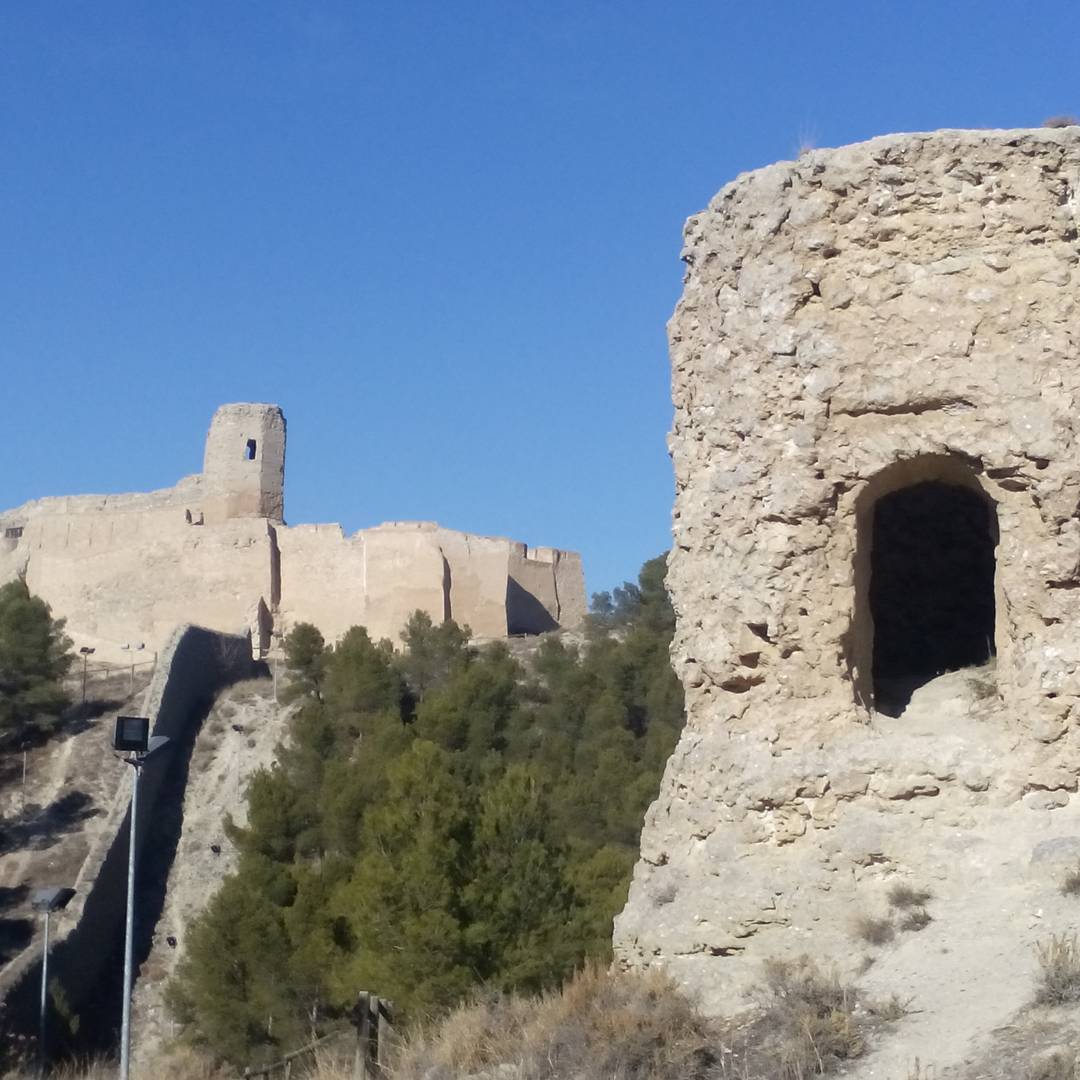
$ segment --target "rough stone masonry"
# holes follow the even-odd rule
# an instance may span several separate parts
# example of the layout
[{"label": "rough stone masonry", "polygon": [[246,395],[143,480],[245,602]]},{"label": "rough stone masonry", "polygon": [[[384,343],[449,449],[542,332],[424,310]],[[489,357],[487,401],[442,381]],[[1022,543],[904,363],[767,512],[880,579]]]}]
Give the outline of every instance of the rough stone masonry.
[{"label": "rough stone masonry", "polygon": [[274,640],[300,621],[312,622],[332,641],[354,625],[364,625],[374,639],[385,637],[397,644],[402,627],[414,610],[426,611],[436,623],[451,618],[485,638],[578,626],[587,610],[581,561],[576,553],[440,528],[435,522],[391,522],[345,536],[339,524],[285,525],[284,517],[285,418],[277,405],[241,403],[218,408],[207,436],[203,471],[161,491],[122,495],[45,498],[0,513],[0,584],[23,573],[31,589],[68,620],[67,630],[77,645],[96,650],[96,659],[133,661],[160,649],[178,624],[192,623],[226,633],[250,632],[256,656],[266,655]]},{"label": "rough stone masonry", "polygon": [[[672,658],[686,690],[689,720],[646,821],[629,900],[615,927],[616,955],[628,966],[661,965],[719,1010],[741,1001],[766,957],[806,954],[850,970],[866,964],[859,917],[891,918],[887,890],[898,881],[930,890],[943,909],[1007,877],[1016,882],[1080,851],[1077,775],[1080,768],[1080,287],[1080,128],[1027,131],[952,131],[884,137],[756,170],[727,185],[685,228],[685,290],[670,325],[675,417],[670,442],[677,487],[669,581],[678,618]],[[1000,852],[1019,843],[1025,854],[1019,865],[1002,867]]]}]

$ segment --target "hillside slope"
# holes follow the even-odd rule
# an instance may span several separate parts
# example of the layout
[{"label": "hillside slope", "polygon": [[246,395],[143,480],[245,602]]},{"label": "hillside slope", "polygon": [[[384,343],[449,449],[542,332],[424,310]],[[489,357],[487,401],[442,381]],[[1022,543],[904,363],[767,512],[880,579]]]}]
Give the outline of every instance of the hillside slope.
[{"label": "hillside slope", "polygon": [[164,906],[155,930],[150,954],[138,973],[133,1005],[134,1051],[136,1061],[149,1064],[174,1031],[163,1001],[165,986],[182,951],[185,931],[216,890],[223,877],[235,868],[235,852],[223,829],[226,816],[241,824],[246,822],[245,784],[254,771],[272,765],[276,746],[284,734],[284,713],[275,702],[272,679],[246,681],[225,689],[215,701],[196,738],[191,758],[183,804],[182,829],[167,883]]}]

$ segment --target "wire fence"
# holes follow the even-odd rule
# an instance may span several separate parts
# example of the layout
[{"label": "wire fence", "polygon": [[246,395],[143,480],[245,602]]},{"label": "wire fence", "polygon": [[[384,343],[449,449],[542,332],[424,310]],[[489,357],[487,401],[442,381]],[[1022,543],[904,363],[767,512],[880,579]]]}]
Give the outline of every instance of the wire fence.
[{"label": "wire fence", "polygon": [[67,684],[74,700],[84,703],[89,699],[110,697],[129,697],[149,684],[156,668],[157,653],[133,652],[131,661],[109,661],[93,659],[88,653],[82,653],[73,665],[68,675]]},{"label": "wire fence", "polygon": [[344,1036],[355,1036],[355,1030],[351,1027],[344,1027],[331,1032],[286,1055],[280,1059],[264,1066],[245,1068],[242,1075],[245,1078],[263,1078],[263,1080],[269,1080],[280,1075],[285,1080],[290,1080],[293,1066],[309,1057],[314,1058],[318,1051],[339,1040]]}]

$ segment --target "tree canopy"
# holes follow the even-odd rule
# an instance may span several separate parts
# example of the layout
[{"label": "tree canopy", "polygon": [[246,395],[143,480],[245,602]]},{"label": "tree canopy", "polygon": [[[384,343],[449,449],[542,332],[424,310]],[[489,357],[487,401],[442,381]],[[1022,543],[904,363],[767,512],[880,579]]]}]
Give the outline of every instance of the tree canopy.
[{"label": "tree canopy", "polygon": [[521,664],[501,642],[479,650],[469,646],[467,629],[416,613],[402,631],[403,653],[355,628],[329,646],[312,626],[297,626],[285,641],[294,708],[275,768],[257,773],[248,786],[248,823],[229,832],[239,852],[238,868],[194,925],[170,992],[173,1009],[191,1037],[238,1065],[289,1050],[313,1030],[342,1016],[363,989],[391,998],[406,1015],[422,1017],[452,1004],[475,985],[533,991],[554,984],[589,956],[609,956],[612,919],[625,901],[643,816],[682,726],[682,693],[667,661],[673,619],[663,586],[663,558],[646,563],[637,582],[616,590],[619,601],[599,601],[584,647],[551,635]]}]

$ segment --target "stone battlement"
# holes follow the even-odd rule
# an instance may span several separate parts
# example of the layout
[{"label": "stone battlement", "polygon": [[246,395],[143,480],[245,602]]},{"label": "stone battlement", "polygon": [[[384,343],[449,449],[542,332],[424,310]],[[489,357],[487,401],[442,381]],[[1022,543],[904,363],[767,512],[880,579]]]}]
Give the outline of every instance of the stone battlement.
[{"label": "stone battlement", "polygon": [[48,497],[0,513],[0,583],[24,573],[31,589],[68,621],[68,631],[77,643],[95,647],[101,659],[120,658],[137,644],[158,650],[177,624],[192,623],[226,633],[250,632],[257,655],[266,653],[273,638],[299,622],[314,622],[331,641],[353,625],[365,625],[372,637],[394,640],[413,610],[424,610],[437,622],[451,617],[485,638],[577,626],[587,610],[580,556],[545,547],[539,563],[524,544],[503,538],[482,537],[441,528],[434,522],[391,522],[346,536],[339,524],[286,526],[284,519],[285,418],[276,405],[243,403],[222,406],[214,415],[207,439],[203,473],[181,479],[175,487],[146,493]]}]

